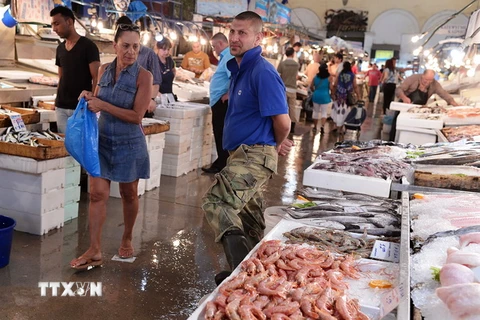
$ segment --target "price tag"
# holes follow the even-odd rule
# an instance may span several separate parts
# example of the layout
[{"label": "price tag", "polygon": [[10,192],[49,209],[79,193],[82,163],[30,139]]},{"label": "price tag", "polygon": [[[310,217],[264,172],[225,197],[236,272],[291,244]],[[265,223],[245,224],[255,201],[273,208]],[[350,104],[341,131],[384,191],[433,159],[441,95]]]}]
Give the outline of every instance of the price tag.
[{"label": "price tag", "polygon": [[368,210],[364,208],[360,207],[344,207],[345,214],[346,213],[355,213],[368,212]]},{"label": "price tag", "polygon": [[174,98],[173,94],[169,93],[166,94],[168,102],[169,103],[173,103],[175,102],[175,98]]},{"label": "price tag", "polygon": [[406,288],[403,283],[400,283],[399,286],[389,291],[382,296],[381,301],[380,309],[381,313],[381,318],[385,317],[385,316],[397,307],[406,295]]},{"label": "price tag", "polygon": [[25,131],[26,131],[26,127],[22,118],[20,114],[18,113],[11,113],[13,114],[9,114],[10,119],[13,127],[16,132]]},{"label": "price tag", "polygon": [[370,256],[372,258],[398,263],[400,256],[400,244],[396,243],[388,242],[386,241],[376,240]]}]

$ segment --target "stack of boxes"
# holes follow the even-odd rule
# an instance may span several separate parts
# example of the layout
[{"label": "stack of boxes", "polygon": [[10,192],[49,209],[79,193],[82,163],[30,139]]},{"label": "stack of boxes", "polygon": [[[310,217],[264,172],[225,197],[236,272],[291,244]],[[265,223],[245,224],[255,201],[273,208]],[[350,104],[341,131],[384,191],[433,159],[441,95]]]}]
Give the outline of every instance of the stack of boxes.
[{"label": "stack of boxes", "polygon": [[211,113],[211,109],[208,105],[185,102],[186,103],[178,102],[164,106],[160,106],[156,108],[154,118],[164,120],[168,120],[170,124],[170,130],[165,133],[165,144],[162,167],[162,175],[177,177],[196,169],[211,164],[212,143],[213,139]]},{"label": "stack of boxes", "polygon": [[78,216],[78,202],[80,198],[80,166],[70,157],[41,161],[23,157],[0,154],[0,175],[2,183],[0,187],[0,213],[16,220],[17,224],[15,229],[19,231],[42,235],[53,229],[62,227],[64,222]]}]

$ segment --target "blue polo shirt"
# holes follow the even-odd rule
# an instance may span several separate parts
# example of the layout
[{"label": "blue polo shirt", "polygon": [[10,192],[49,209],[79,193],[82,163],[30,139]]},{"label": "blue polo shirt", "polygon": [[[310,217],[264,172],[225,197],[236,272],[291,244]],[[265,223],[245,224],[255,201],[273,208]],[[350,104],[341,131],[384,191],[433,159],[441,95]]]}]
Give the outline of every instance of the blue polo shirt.
[{"label": "blue polo shirt", "polygon": [[223,149],[231,151],[235,150],[242,144],[250,145],[261,144],[276,146],[272,120],[272,116],[283,114],[288,114],[288,109],[285,86],[274,66],[261,56],[262,49],[258,46],[245,53],[239,66],[235,59],[228,61],[227,66],[231,73],[231,80],[229,90],[229,104],[224,124]]},{"label": "blue polo shirt", "polygon": [[224,94],[228,92],[230,82],[230,78],[231,74],[226,65],[228,61],[235,57],[233,57],[230,52],[230,49],[231,48],[227,47],[220,53],[219,62],[216,70],[214,74],[211,79],[210,86],[210,107],[216,104]]}]

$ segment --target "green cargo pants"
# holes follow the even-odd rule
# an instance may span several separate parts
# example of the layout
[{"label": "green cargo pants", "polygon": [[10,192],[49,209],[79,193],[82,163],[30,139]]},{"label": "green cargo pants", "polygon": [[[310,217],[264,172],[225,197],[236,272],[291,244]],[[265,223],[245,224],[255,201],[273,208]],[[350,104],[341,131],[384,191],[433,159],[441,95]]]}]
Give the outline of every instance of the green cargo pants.
[{"label": "green cargo pants", "polygon": [[265,228],[265,222],[263,214],[263,201],[261,189],[277,170],[278,155],[275,147],[266,145],[242,145],[230,155],[225,168],[220,173],[216,174],[214,183],[203,197],[202,207],[205,212],[207,220],[215,232],[215,241],[220,242],[224,232],[237,229],[243,230],[247,228],[262,235]]}]

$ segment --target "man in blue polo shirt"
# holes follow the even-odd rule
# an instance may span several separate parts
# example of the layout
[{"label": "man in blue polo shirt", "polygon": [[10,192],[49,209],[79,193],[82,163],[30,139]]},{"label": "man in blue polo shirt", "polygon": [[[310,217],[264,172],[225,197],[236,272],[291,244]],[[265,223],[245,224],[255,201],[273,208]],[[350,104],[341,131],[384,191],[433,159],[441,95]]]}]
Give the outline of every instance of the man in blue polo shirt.
[{"label": "man in blue polo shirt", "polygon": [[[273,66],[261,56],[262,49],[260,45],[263,38],[263,25],[259,15],[250,11],[245,11],[236,16],[232,22],[229,37],[230,52],[236,58],[227,62],[227,66],[231,73],[231,80],[229,90],[229,103],[224,127],[223,146],[230,154],[226,167],[219,173],[215,175],[215,181],[204,197],[202,206],[208,221],[215,233],[215,240],[222,243],[231,270],[237,267],[247,254],[263,236],[265,225],[263,213],[263,200],[261,189],[277,170],[278,155],[284,155],[289,151],[292,144],[290,140],[286,140],[290,130],[290,121],[286,99],[286,90],[279,75]],[[215,280],[218,285],[230,274],[227,270],[216,275]]]},{"label": "man in blue polo shirt", "polygon": [[219,173],[226,165],[229,154],[227,150],[223,149],[223,138],[224,122],[228,106],[228,92],[231,74],[226,65],[229,60],[233,59],[228,45],[228,41],[226,37],[223,33],[216,33],[211,39],[211,44],[214,51],[219,58],[217,69],[212,77],[210,85],[210,105],[212,108],[212,122],[217,154],[217,158],[209,168],[202,168],[202,170],[208,173]]}]

